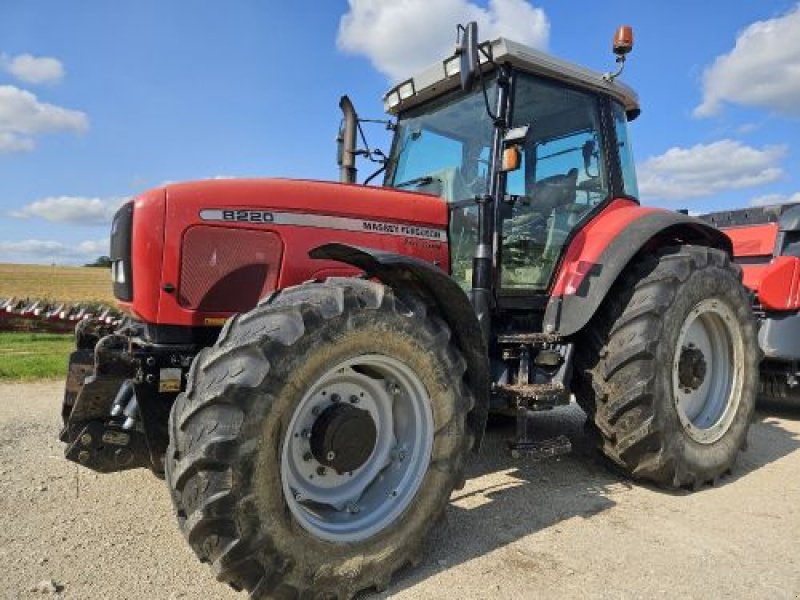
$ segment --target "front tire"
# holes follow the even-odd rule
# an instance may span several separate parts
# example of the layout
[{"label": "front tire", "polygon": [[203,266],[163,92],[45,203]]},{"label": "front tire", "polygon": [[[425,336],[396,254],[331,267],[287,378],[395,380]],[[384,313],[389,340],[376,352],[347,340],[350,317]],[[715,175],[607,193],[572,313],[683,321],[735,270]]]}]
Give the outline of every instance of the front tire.
[{"label": "front tire", "polygon": [[398,298],[386,286],[358,279],[334,279],[287,289],[250,312],[230,320],[213,348],[202,351],[193,365],[187,390],[175,403],[170,420],[171,440],[167,455],[167,476],[181,529],[200,560],[211,563],[219,579],[260,598],[269,596],[349,598],[360,590],[385,587],[396,570],[418,559],[422,540],[443,511],[454,487],[463,480],[463,469],[471,438],[464,423],[474,401],[463,381],[466,366],[444,321],[426,313],[423,302]]},{"label": "front tire", "polygon": [[758,375],[759,352],[751,307],[738,270],[721,250],[683,245],[640,257],[622,276],[579,341],[576,388],[582,392],[580,402],[592,420],[605,455],[630,476],[670,488],[693,488],[712,482],[729,470],[744,445],[754,410]]}]

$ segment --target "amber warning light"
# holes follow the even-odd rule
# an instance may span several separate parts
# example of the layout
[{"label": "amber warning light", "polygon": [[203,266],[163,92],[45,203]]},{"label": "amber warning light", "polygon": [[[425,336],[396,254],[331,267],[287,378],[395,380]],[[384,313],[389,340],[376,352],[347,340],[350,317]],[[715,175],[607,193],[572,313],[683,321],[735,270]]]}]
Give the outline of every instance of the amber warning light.
[{"label": "amber warning light", "polygon": [[614,38],[613,47],[613,51],[616,56],[616,62],[618,66],[617,70],[612,73],[608,73],[604,74],[603,78],[610,83],[614,81],[623,71],[627,54],[632,51],[634,39],[632,27],[624,24],[617,29]]},{"label": "amber warning light", "polygon": [[619,56],[623,56],[632,51],[633,47],[634,39],[632,27],[627,25],[623,25],[618,28],[614,36],[613,51]]}]

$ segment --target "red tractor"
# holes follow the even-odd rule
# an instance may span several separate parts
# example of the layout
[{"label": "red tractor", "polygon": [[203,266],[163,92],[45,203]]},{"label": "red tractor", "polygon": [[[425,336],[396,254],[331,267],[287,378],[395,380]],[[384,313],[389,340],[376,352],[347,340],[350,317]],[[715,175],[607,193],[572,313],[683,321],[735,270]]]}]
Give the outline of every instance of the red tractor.
[{"label": "red tractor", "polygon": [[[145,466],[166,477],[182,531],[201,561],[211,563],[218,579],[258,597],[349,597],[364,589],[385,587],[396,570],[419,559],[422,541],[463,479],[469,452],[479,448],[489,412],[517,417],[517,438],[509,442],[513,454],[541,456],[568,449],[564,440],[532,441],[527,426],[530,413],[567,404],[574,393],[608,458],[632,477],[666,487],[698,487],[727,473],[745,443],[757,389],[759,352],[751,303],[728,237],[702,219],[639,205],[627,122],[640,114],[636,94],[610,74],[598,74],[504,39],[478,44],[475,23],[460,28],[459,50],[422,74],[397,84],[384,97],[394,135],[381,188],[356,184],[355,157],[368,151],[356,148],[359,119],[346,97],[340,147],[341,183],[271,179],[208,181],[169,185],[140,194],[116,213],[111,232],[113,290],[129,318],[118,326],[86,319],[78,329],[63,408],[66,457],[101,473]],[[620,63],[631,46],[630,29],[623,27],[615,45]]]}]

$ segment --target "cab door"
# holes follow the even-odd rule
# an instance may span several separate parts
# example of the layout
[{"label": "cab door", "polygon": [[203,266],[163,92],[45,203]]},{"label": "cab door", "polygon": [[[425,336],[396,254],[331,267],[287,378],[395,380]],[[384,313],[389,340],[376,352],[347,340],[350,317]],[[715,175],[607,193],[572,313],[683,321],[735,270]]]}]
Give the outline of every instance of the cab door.
[{"label": "cab door", "polygon": [[499,294],[525,295],[546,293],[565,247],[579,228],[611,197],[609,158],[601,109],[602,99],[596,95],[521,73],[517,82],[514,103],[514,126],[529,125],[529,132],[524,145],[524,160],[521,169],[508,174],[506,182],[506,208],[501,212]]}]

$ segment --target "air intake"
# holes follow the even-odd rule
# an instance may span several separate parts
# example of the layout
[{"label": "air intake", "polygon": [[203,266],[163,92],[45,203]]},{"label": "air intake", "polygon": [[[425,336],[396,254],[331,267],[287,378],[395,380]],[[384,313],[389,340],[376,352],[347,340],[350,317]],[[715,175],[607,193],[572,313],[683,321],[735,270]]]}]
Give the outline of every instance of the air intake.
[{"label": "air intake", "polygon": [[254,307],[259,299],[276,287],[282,249],[281,239],[275,233],[206,226],[196,226],[189,229],[184,236],[178,299],[181,305],[190,309],[209,312],[244,312]]}]

